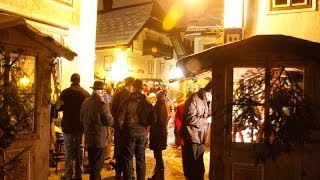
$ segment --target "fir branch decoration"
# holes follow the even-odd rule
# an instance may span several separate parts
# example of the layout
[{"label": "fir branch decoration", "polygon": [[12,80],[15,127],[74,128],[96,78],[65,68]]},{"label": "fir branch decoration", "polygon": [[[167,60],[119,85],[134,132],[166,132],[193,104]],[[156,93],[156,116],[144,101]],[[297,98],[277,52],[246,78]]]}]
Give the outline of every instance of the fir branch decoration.
[{"label": "fir branch decoration", "polygon": [[0,164],[0,176],[2,177],[9,173],[15,166],[21,162],[22,155],[30,149],[30,145],[14,156],[8,159],[4,159],[6,150],[11,146],[11,144],[19,138],[19,134],[26,132],[29,132],[33,130],[33,126],[32,122],[34,114],[34,108],[35,104],[34,99],[34,84],[30,84],[24,87],[19,86],[19,79],[25,76],[27,74],[17,65],[23,58],[23,52],[20,52],[16,57],[10,57],[10,53],[1,52],[0,57],[0,61],[2,66],[2,70],[0,76],[0,142],[1,156],[4,161],[2,160]]},{"label": "fir branch decoration", "polygon": [[302,145],[310,141],[311,131],[315,124],[316,117],[315,112],[316,107],[305,93],[302,87],[302,72],[287,71],[285,67],[271,68],[269,72],[264,67],[255,71],[247,71],[238,84],[234,92],[233,119],[233,124],[236,125],[238,132],[249,127],[253,132],[253,129],[258,130],[257,137],[252,153],[252,157],[256,159],[256,163],[263,162],[270,158],[275,159],[280,155],[284,153],[289,153],[292,149],[293,145]]}]

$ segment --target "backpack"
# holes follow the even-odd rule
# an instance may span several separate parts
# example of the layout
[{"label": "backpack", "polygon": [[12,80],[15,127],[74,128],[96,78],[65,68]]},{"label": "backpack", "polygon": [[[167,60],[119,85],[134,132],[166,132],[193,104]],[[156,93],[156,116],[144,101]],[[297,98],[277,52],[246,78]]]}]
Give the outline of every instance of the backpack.
[{"label": "backpack", "polygon": [[151,123],[155,121],[155,115],[153,107],[151,103],[145,100],[141,100],[143,101],[139,102],[137,109],[137,113],[140,125],[147,127],[151,125]]}]

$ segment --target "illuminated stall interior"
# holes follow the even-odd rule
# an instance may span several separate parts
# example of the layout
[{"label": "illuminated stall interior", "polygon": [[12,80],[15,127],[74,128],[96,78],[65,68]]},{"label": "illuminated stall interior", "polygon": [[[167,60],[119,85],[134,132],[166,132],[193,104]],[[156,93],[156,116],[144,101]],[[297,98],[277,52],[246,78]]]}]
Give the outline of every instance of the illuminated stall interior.
[{"label": "illuminated stall interior", "polygon": [[[244,40],[212,48],[186,57],[178,61],[177,67],[181,68],[185,77],[195,76],[207,71],[212,71],[213,83],[213,105],[212,109],[213,121],[211,128],[210,167],[210,177],[214,179],[230,179],[234,177],[249,177],[253,179],[267,179],[276,177],[282,179],[289,177],[298,178],[305,169],[309,169],[305,176],[309,179],[319,179],[317,163],[320,159],[317,154],[319,145],[316,141],[309,141],[311,131],[315,133],[319,123],[318,115],[319,109],[314,109],[320,101],[320,96],[318,92],[320,74],[318,70],[320,66],[320,44],[305,40],[283,35],[257,35]],[[261,158],[265,152],[263,148],[264,144],[292,145],[295,150],[289,154],[278,154],[280,159],[261,162],[253,158],[252,152],[259,153],[255,157]],[[310,139],[319,139],[315,135]],[[307,143],[308,146],[300,146]]]}]

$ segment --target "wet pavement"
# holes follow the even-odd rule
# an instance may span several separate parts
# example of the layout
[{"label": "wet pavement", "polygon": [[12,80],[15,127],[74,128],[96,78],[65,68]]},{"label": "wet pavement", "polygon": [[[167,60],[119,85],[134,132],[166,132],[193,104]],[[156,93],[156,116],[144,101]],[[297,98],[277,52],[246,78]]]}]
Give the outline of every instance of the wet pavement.
[{"label": "wet pavement", "polygon": [[[181,149],[179,148],[167,147],[167,149],[163,151],[163,156],[165,167],[165,179],[168,180],[184,180],[182,165],[181,153]],[[155,162],[154,158],[153,157],[153,151],[147,148],[146,151],[146,167],[147,165],[146,172],[146,178],[151,176],[154,168]],[[115,172],[108,163],[111,160],[106,160],[102,171],[101,174],[103,180],[111,180],[116,179],[115,176]],[[61,179],[61,176],[64,172],[64,161],[59,161],[58,166],[58,171],[56,174],[56,170],[54,167],[50,168],[50,175],[48,179],[51,180],[56,180]],[[205,179],[208,179],[209,163],[209,155],[210,157],[208,150],[207,150],[204,155],[204,159],[206,172],[205,175]],[[89,178],[89,174],[83,174],[83,180],[88,180]]]}]

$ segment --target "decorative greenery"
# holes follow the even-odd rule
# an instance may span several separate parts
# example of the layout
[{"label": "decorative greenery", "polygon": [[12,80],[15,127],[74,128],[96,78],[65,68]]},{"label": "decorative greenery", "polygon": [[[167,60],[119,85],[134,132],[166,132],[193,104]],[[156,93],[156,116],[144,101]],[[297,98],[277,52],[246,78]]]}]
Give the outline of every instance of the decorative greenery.
[{"label": "decorative greenery", "polygon": [[256,161],[256,163],[263,162],[270,158],[273,159],[284,153],[289,153],[292,149],[293,145],[302,145],[310,140],[311,131],[315,124],[315,110],[316,106],[312,104],[310,100],[303,90],[303,71],[298,69],[294,71],[289,71],[283,67],[278,68],[265,68],[247,71],[241,79],[234,92],[233,119],[233,123],[236,127],[238,132],[247,129],[251,129],[251,136],[256,135],[256,139],[252,138],[255,143],[252,156]]},{"label": "decorative greenery", "polygon": [[2,159],[0,165],[0,176],[2,177],[16,167],[21,161],[22,155],[30,149],[30,145],[9,159],[7,157],[5,160],[5,153],[12,143],[18,139],[20,134],[25,132],[32,131],[33,127],[32,123],[34,116],[34,84],[30,84],[27,86],[23,86],[19,85],[19,80],[26,75],[19,65],[20,62],[24,60],[23,53],[24,52],[20,52],[17,56],[11,57],[6,54],[0,48],[0,61],[1,65],[0,76],[0,141],[1,157]]}]

